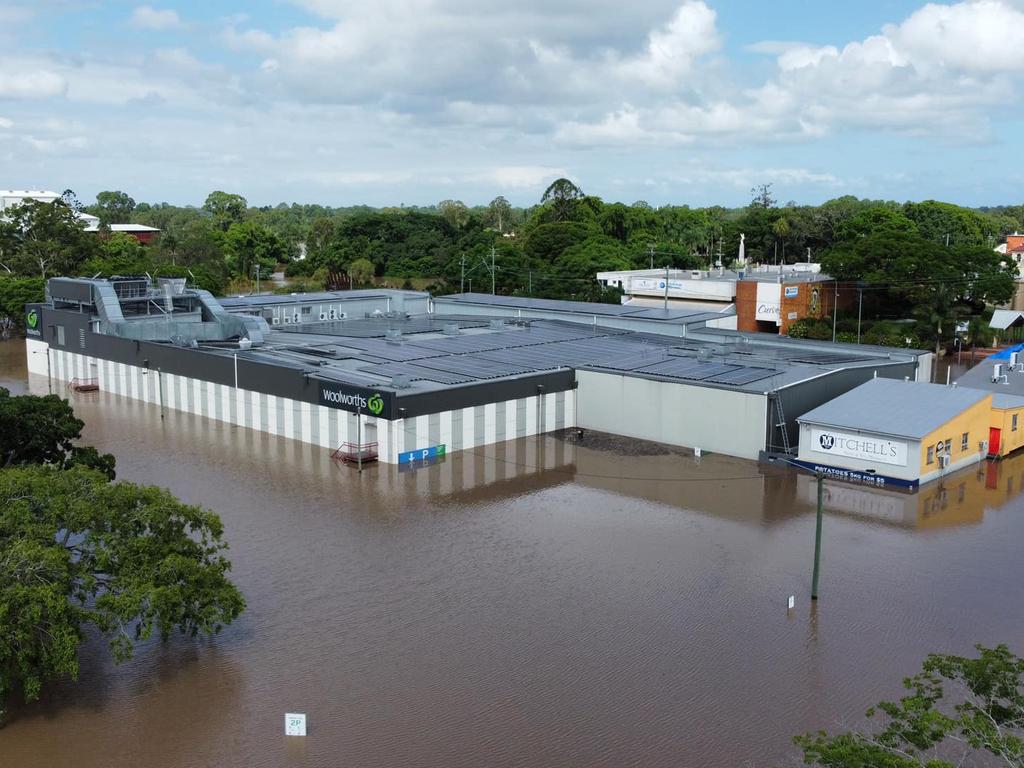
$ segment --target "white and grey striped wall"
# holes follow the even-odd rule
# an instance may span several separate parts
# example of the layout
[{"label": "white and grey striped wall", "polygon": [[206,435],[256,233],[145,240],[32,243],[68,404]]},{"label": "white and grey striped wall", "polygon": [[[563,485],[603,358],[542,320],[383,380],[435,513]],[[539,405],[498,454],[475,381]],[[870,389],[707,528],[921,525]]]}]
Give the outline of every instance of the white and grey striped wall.
[{"label": "white and grey striped wall", "polygon": [[25,342],[29,373],[50,377],[62,386],[76,378],[96,378],[103,391],[185,412],[334,450],[344,443],[378,443],[379,460],[391,464],[398,463],[400,454],[443,444],[449,453],[572,427],[576,425],[576,391],[570,390],[464,407],[389,421],[283,397],[141,367],[49,347],[46,342],[30,338]]}]

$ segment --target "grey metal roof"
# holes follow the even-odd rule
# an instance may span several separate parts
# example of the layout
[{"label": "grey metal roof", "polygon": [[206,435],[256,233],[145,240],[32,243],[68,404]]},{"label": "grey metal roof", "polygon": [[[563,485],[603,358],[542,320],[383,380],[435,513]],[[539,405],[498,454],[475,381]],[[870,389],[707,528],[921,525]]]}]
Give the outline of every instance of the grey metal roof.
[{"label": "grey metal roof", "polygon": [[649,320],[678,321],[697,321],[721,316],[718,312],[673,307],[670,303],[669,309],[623,304],[611,304],[557,300],[473,293],[464,293],[437,297],[436,301],[444,301],[456,303],[570,313],[581,320],[586,316],[634,318]]},{"label": "grey metal roof", "polygon": [[999,393],[993,393],[993,398],[992,403],[994,408],[1005,409],[1019,408],[1024,407],[1024,396]]},{"label": "grey metal roof", "polygon": [[251,306],[262,306],[286,304],[329,302],[393,297],[399,295],[407,297],[426,298],[429,294],[422,292],[387,289],[356,289],[358,290],[316,292],[289,294],[268,294],[224,297],[219,299],[221,305],[227,308],[237,308]]},{"label": "grey metal roof", "polygon": [[991,393],[961,386],[953,387],[936,384],[881,378],[876,378],[798,417],[798,422],[912,438],[922,438],[973,405],[985,399]]},{"label": "grey metal roof", "polygon": [[[1008,359],[994,359],[990,357],[982,361],[959,377],[957,381],[958,386],[980,389],[1006,395],[1024,396],[1024,372],[1009,370]],[[997,383],[992,381],[994,366],[997,362],[1002,364],[1005,378],[1001,377]]]}]

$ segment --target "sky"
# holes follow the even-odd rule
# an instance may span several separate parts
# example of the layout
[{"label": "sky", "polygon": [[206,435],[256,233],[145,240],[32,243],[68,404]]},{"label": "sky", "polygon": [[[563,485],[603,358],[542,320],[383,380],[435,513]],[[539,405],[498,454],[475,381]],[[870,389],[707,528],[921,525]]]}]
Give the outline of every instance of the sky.
[{"label": "sky", "polygon": [[253,206],[297,202],[330,205],[430,205],[449,198],[479,206],[502,194],[516,205],[534,205],[552,180],[564,176],[607,201],[646,201],[653,205],[745,205],[755,185],[770,183],[780,203],[816,204],[838,196],[903,200],[939,199],[966,205],[1020,204],[1024,198],[1019,176],[1024,147],[1024,0],[967,0],[950,3],[877,0],[843,3],[802,0],[517,0],[271,0],[135,3],[62,0],[0,1],[0,188],[72,190],[87,204],[102,190],[122,189],[138,201],[199,205],[215,188],[244,195]]}]

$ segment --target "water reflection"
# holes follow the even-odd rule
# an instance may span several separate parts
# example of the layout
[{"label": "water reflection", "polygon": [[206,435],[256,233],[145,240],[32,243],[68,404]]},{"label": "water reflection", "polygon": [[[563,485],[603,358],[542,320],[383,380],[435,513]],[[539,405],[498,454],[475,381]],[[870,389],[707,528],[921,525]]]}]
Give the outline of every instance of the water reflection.
[{"label": "water reflection", "polygon": [[[0,763],[21,768],[213,765],[279,766],[680,765],[778,765],[791,753],[790,736],[808,729],[856,723],[869,703],[900,694],[899,683],[929,651],[968,652],[974,642],[1020,644],[1024,615],[1012,609],[1024,571],[1018,543],[1024,534],[1021,498],[1024,456],[955,474],[910,496],[829,482],[821,602],[813,608],[807,596],[814,531],[815,481],[810,475],[726,457],[665,450],[639,455],[593,436],[526,440],[450,455],[441,463],[408,471],[377,464],[359,474],[311,446],[172,411],[98,392],[72,396],[88,442],[116,454],[121,478],[166,486],[183,499],[213,507],[224,520],[235,579],[249,600],[249,611],[214,641],[146,644],[131,663],[114,668],[98,642],[85,645],[80,683],[57,685],[0,732]],[[22,345],[0,344],[0,385],[46,392],[45,376],[26,382]],[[308,712],[311,736],[301,741],[282,737],[284,711]],[[789,594],[798,595],[796,611],[784,610]]]}]

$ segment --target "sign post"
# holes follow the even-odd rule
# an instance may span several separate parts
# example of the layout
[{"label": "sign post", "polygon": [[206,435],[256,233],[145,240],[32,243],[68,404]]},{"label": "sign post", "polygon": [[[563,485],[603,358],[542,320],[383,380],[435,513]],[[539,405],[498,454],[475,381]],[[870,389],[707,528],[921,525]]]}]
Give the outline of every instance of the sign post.
[{"label": "sign post", "polygon": [[306,736],[307,722],[306,714],[302,713],[285,713],[285,736]]}]

